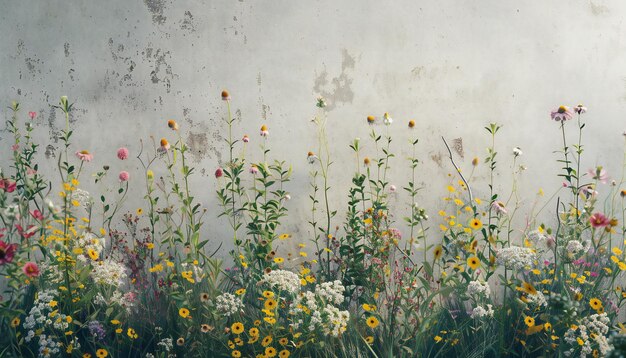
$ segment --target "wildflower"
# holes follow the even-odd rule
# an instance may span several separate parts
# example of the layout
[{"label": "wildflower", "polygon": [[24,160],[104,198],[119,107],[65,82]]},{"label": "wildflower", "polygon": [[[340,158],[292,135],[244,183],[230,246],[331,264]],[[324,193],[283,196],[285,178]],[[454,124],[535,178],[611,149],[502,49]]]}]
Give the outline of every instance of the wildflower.
[{"label": "wildflower", "polygon": [[274,357],[276,354],[276,349],[272,347],[266,347],[265,352],[265,356],[268,357]]},{"label": "wildflower", "polygon": [[127,331],[127,336],[132,339],[134,339],[138,338],[138,334],[136,332],[133,328],[128,328]]},{"label": "wildflower", "polygon": [[383,123],[388,126],[389,124],[390,126],[393,122],[393,120],[390,116],[389,113],[385,112],[383,116]]},{"label": "wildflower", "polygon": [[272,260],[277,264],[280,264],[284,262],[284,259],[281,257],[277,257]]},{"label": "wildflower", "polygon": [[507,211],[504,203],[500,201],[494,201],[491,206],[492,210],[493,210],[498,214],[507,214]]},{"label": "wildflower", "polygon": [[79,160],[86,162],[89,162],[93,160],[93,155],[89,153],[90,152],[86,150],[82,150],[75,153]]},{"label": "wildflower", "polygon": [[261,344],[262,344],[263,347],[267,347],[268,345],[272,343],[273,339],[271,335],[268,335],[263,339]]},{"label": "wildflower", "polygon": [[527,293],[531,295],[536,295],[537,293],[537,291],[533,285],[527,282],[523,282],[522,285],[522,291]]},{"label": "wildflower", "polygon": [[370,115],[371,116],[367,116],[367,121],[369,125],[370,123],[370,125],[374,123],[375,121],[375,117]]},{"label": "wildflower", "polygon": [[599,310],[601,307],[602,309],[602,303],[599,299],[595,298],[591,298],[593,299],[590,299],[589,303],[592,309],[597,310]]},{"label": "wildflower", "polygon": [[210,297],[208,293],[201,293],[200,298],[201,302],[208,302]]},{"label": "wildflower", "polygon": [[283,346],[286,346],[289,342],[289,340],[285,337],[279,339],[279,344]]},{"label": "wildflower", "polygon": [[515,146],[517,147],[514,147],[513,149],[513,153],[514,157],[517,157],[522,155],[523,153],[520,148],[520,147]]},{"label": "wildflower", "polygon": [[176,121],[171,119],[169,120],[168,120],[167,124],[170,129],[175,130],[175,131],[179,129],[179,127]]},{"label": "wildflower", "polygon": [[226,90],[222,90],[221,94],[222,100],[229,101],[231,98],[228,91]]},{"label": "wildflower", "polygon": [[473,256],[467,259],[467,264],[470,268],[475,270],[476,269],[480,266],[480,261],[477,257]]},{"label": "wildflower", "polygon": [[371,328],[373,329],[377,327],[379,324],[379,322],[377,318],[372,316],[366,320],[366,324]]},{"label": "wildflower", "polygon": [[232,324],[231,329],[234,334],[241,334],[244,330],[244,326],[243,324],[239,322],[236,322]]},{"label": "wildflower", "polygon": [[242,139],[242,142],[247,143],[248,143],[250,139],[248,135],[244,135]]},{"label": "wildflower", "polygon": [[367,157],[365,157],[363,161],[363,162],[365,166],[369,166],[370,162],[370,159]]},{"label": "wildflower", "polygon": [[395,185],[390,185],[389,190],[389,191],[393,193],[394,191],[395,193],[397,189]]},{"label": "wildflower", "polygon": [[99,253],[95,250],[93,248],[89,248],[87,251],[90,258],[95,261],[96,259],[97,261],[99,257]]},{"label": "wildflower", "polygon": [[479,219],[475,218],[470,221],[470,227],[475,230],[478,230],[483,227],[481,226],[483,225],[481,221]]},{"label": "wildflower", "polygon": [[170,145],[166,138],[162,138],[160,141],[160,151],[165,152],[170,149]]},{"label": "wildflower", "polygon": [[479,159],[478,157],[474,157],[472,160],[472,164],[473,166],[477,166],[479,163]]},{"label": "wildflower", "polygon": [[438,343],[443,339],[441,336],[437,335],[434,337],[435,342]]},{"label": "wildflower", "polygon": [[35,116],[36,118],[37,113],[32,111],[31,110],[28,114],[32,121],[33,119],[34,121]]},{"label": "wildflower", "polygon": [[189,316],[190,312],[187,308],[180,308],[179,310],[179,314],[182,318],[186,318],[191,317]]},{"label": "wildflower", "polygon": [[216,178],[221,178],[224,174],[223,169],[220,167],[219,167],[215,170],[215,174],[214,172]]},{"label": "wildflower", "polygon": [[176,342],[178,346],[183,346],[185,342],[185,339],[183,337],[179,337]]},{"label": "wildflower", "polygon": [[605,216],[601,213],[598,212],[593,214],[590,218],[590,222],[592,227],[596,228],[601,227],[605,227],[609,225],[610,224],[610,220]]},{"label": "wildflower", "polygon": [[264,291],[262,294],[263,296],[267,298],[271,298],[274,297],[274,293],[271,291]]},{"label": "wildflower", "polygon": [[270,134],[269,133],[268,129],[266,125],[262,125],[260,129],[260,134],[262,137],[266,137]]},{"label": "wildflower", "polygon": [[122,147],[117,150],[117,155],[118,159],[123,160],[127,159],[129,155],[129,151],[127,148],[123,147]]},{"label": "wildflower", "polygon": [[21,322],[19,317],[15,317],[11,322],[11,326],[14,328],[18,326],[19,326],[20,322]]},{"label": "wildflower", "polygon": [[440,259],[442,255],[443,251],[442,247],[439,245],[434,248],[433,253],[434,259],[435,261]]},{"label": "wildflower", "polygon": [[241,357],[241,352],[237,350],[233,350],[231,354],[231,355],[233,358],[237,358]]},{"label": "wildflower", "polygon": [[259,173],[259,170],[257,166],[253,164],[252,164],[249,170],[250,173],[254,175],[255,175]]},{"label": "wildflower", "polygon": [[12,193],[17,187],[17,183],[8,179],[1,179],[0,182],[0,189],[4,190],[5,192]]},{"label": "wildflower", "polygon": [[597,180],[604,184],[606,184],[608,179],[608,175],[606,171],[602,166],[599,166],[594,169],[593,168],[588,170],[587,173],[589,175],[593,178],[591,179]]},{"label": "wildflower", "polygon": [[154,179],[154,172],[151,170],[147,170],[146,175],[148,180],[151,181]]},{"label": "wildflower", "polygon": [[108,355],[108,351],[105,349],[101,349],[103,348],[96,350],[96,357],[101,358],[107,357]]},{"label": "wildflower", "polygon": [[129,173],[126,171],[121,171],[118,176],[120,182],[125,182],[129,180]]},{"label": "wildflower", "polygon": [[32,262],[27,262],[23,267],[23,273],[30,278],[38,277],[40,275],[40,271],[39,268],[36,263]]},{"label": "wildflower", "polygon": [[9,244],[1,240],[0,241],[0,265],[3,265],[12,262],[18,245],[16,244]]},{"label": "wildflower", "polygon": [[561,106],[557,109],[552,111],[551,114],[551,119],[563,122],[572,118],[573,114],[570,109],[566,106]]},{"label": "wildflower", "polygon": [[284,349],[285,350],[281,350],[278,355],[281,358],[288,358],[290,356],[290,352],[288,350]]},{"label": "wildflower", "polygon": [[272,310],[276,308],[277,306],[277,302],[273,299],[267,299],[264,304],[265,309],[268,310]]},{"label": "wildflower", "polygon": [[626,189],[620,191],[620,195],[622,198],[626,197]]},{"label": "wildflower", "polygon": [[535,325],[535,321],[533,317],[527,316],[524,320],[525,324],[529,327],[533,327]]},{"label": "wildflower", "polygon": [[575,107],[574,108],[574,112],[576,112],[578,114],[583,114],[587,112],[587,108],[582,105],[583,104],[579,104]]},{"label": "wildflower", "polygon": [[310,164],[314,164],[315,162],[318,158],[313,152],[309,151],[307,154],[307,159],[309,163]]}]

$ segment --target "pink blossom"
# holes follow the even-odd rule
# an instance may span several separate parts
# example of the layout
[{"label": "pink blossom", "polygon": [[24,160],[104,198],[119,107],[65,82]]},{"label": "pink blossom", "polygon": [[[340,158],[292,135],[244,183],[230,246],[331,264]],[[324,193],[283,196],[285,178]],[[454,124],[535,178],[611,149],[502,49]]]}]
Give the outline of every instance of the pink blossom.
[{"label": "pink blossom", "polygon": [[551,112],[551,118],[556,121],[560,121],[562,122],[573,118],[573,114],[570,108],[566,106],[561,106]]},{"label": "pink blossom", "polygon": [[397,189],[395,185],[391,185],[389,189],[389,191],[393,193],[394,191],[395,193]]},{"label": "pink blossom", "polygon": [[218,178],[222,177],[224,174],[223,169],[220,167],[218,167],[215,172],[215,177]]},{"label": "pink blossom", "polygon": [[78,158],[82,161],[87,162],[89,162],[93,160],[93,155],[89,153],[90,152],[86,150],[82,150],[75,153]]},{"label": "pink blossom", "polygon": [[256,165],[252,165],[249,170],[250,173],[255,175],[259,173],[259,170],[257,166]]},{"label": "pink blossom", "polygon": [[13,192],[16,188],[16,182],[8,179],[0,179],[0,189],[4,190],[4,191],[9,193]]},{"label": "pink blossom", "polygon": [[574,108],[574,112],[576,112],[578,114],[583,114],[587,112],[587,108],[581,104],[580,104],[575,107]]},{"label": "pink blossom", "polygon": [[606,216],[601,213],[598,212],[593,214],[590,218],[590,222],[592,227],[596,228],[601,227],[605,227],[609,225],[610,221]]},{"label": "pink blossom", "polygon": [[35,169],[29,168],[27,170],[27,175],[33,175],[37,174],[37,171]]},{"label": "pink blossom", "polygon": [[120,160],[124,160],[128,158],[129,154],[129,150],[127,148],[123,147],[122,147],[117,150],[117,156]]},{"label": "pink blossom", "polygon": [[14,152],[19,150],[19,145],[17,144],[13,144],[15,145],[11,145],[13,146],[11,147]]},{"label": "pink blossom", "polygon": [[494,201],[491,206],[492,210],[496,212],[498,214],[507,214],[507,211],[504,203],[500,201]]},{"label": "pink blossom", "polygon": [[40,275],[40,271],[36,263],[32,262],[28,262],[23,266],[23,271],[25,275],[31,278],[37,277]]},{"label": "pink blossom", "polygon": [[242,140],[244,143],[248,143],[250,141],[250,137],[249,139],[248,135],[244,135],[242,139]]},{"label": "pink blossom", "polygon": [[33,218],[40,221],[44,219],[44,217],[42,213],[37,209],[34,210],[30,212],[30,213]]},{"label": "pink blossom", "polygon": [[602,166],[597,166],[599,167],[589,169],[587,173],[593,178],[591,179],[597,180],[604,184],[606,184],[608,180],[608,175],[606,171]]},{"label": "pink blossom", "polygon": [[1,240],[0,241],[0,265],[5,265],[3,264],[11,263],[15,254],[17,248],[17,244],[9,244]]},{"label": "pink blossom", "polygon": [[29,225],[27,229],[28,230],[24,230],[22,226],[20,224],[16,224],[15,226],[18,232],[23,238],[27,239],[31,237],[36,233],[37,229],[34,225]]},{"label": "pink blossom", "polygon": [[123,182],[125,182],[129,180],[129,173],[126,171],[121,171],[118,176],[120,181]]},{"label": "pink blossom", "polygon": [[30,111],[28,114],[32,121],[37,115],[37,113],[33,111]]}]

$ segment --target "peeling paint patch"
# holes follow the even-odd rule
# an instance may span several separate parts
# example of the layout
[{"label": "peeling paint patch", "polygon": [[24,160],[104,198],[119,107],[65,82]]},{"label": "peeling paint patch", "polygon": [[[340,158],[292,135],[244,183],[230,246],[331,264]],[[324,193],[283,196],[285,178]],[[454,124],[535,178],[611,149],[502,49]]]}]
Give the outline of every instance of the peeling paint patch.
[{"label": "peeling paint patch", "polygon": [[329,82],[328,77],[328,72],[325,70],[318,75],[315,80],[313,90],[327,99],[327,110],[335,109],[338,103],[352,103],[354,97],[354,93],[351,87],[353,80],[350,75],[355,66],[356,62],[354,57],[350,55],[346,49],[342,49],[342,55],[341,72],[339,76],[333,77]]},{"label": "peeling paint patch", "polygon": [[464,158],[464,154],[463,143],[462,138],[456,138],[452,140],[452,148],[463,160]]},{"label": "peeling paint patch", "polygon": [[181,30],[185,30],[191,33],[195,32],[196,28],[194,23],[194,19],[192,13],[189,11],[185,11],[183,20],[181,22],[180,28]]},{"label": "peeling paint patch", "polygon": [[164,16],[165,0],[144,0],[144,2],[149,11],[152,15],[152,20],[154,24],[162,25],[166,22],[166,17]]},{"label": "peeling paint patch", "polygon": [[431,154],[430,157],[438,166],[442,168],[442,157],[441,153],[437,153],[435,154]]},{"label": "peeling paint patch", "polygon": [[70,46],[68,42],[64,43],[64,54],[66,58],[69,57],[70,53],[69,50]]},{"label": "peeling paint patch", "polygon": [[56,148],[51,144],[50,144],[46,146],[45,155],[46,159],[56,158],[56,153],[55,155]]},{"label": "peeling paint patch", "polygon": [[[171,59],[171,55],[169,51],[164,51],[158,48],[152,57],[154,60],[154,69],[151,71],[150,76],[152,83],[157,84],[161,82],[165,83],[167,93],[170,93],[171,89],[171,80],[175,77],[172,71],[172,67],[169,64],[167,58]],[[146,56],[148,52],[146,48]]]},{"label": "peeling paint patch", "polygon": [[608,14],[610,11],[608,7],[604,5],[597,5],[590,1],[590,8],[591,12],[594,16],[598,16],[606,14]]},{"label": "peeling paint patch", "polygon": [[208,144],[208,138],[206,133],[196,133],[190,132],[187,139],[187,143],[190,149],[190,152],[193,156],[195,162],[200,162],[203,158],[207,156]]}]

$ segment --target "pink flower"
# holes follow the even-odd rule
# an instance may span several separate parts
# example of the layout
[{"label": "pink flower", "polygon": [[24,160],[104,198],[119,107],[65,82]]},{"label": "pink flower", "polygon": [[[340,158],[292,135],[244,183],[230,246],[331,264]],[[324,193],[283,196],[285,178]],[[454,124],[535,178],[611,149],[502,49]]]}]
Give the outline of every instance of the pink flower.
[{"label": "pink flower", "polygon": [[393,193],[394,191],[395,193],[397,189],[395,185],[390,185],[389,190],[389,191]]},{"label": "pink flower", "polygon": [[19,150],[19,145],[17,144],[13,144],[15,145],[11,145],[13,146],[11,147],[14,152]]},{"label": "pink flower", "polygon": [[249,139],[248,135],[244,135],[242,139],[242,140],[244,143],[248,143],[250,139]]},{"label": "pink flower", "polygon": [[587,112],[587,108],[585,107],[581,104],[580,104],[575,107],[574,108],[574,112],[576,112],[578,114],[583,114]]},{"label": "pink flower", "polygon": [[37,174],[37,171],[35,169],[29,168],[27,170],[27,175],[33,175]]},{"label": "pink flower", "polygon": [[37,115],[37,113],[32,111],[31,110],[28,114],[32,121]]},{"label": "pink flower", "polygon": [[129,173],[126,171],[121,171],[118,176],[120,181],[123,182],[125,182],[129,180]]},{"label": "pink flower", "polygon": [[15,226],[18,232],[23,238],[28,239],[34,235],[36,233],[37,229],[34,225],[29,225],[27,229],[28,230],[24,230],[22,226],[19,224],[15,224]]},{"label": "pink flower", "polygon": [[25,275],[31,278],[37,277],[40,275],[40,271],[37,265],[33,262],[28,262],[23,266],[23,271]]},{"label": "pink flower", "polygon": [[605,227],[609,225],[610,224],[610,220],[605,216],[601,213],[598,212],[593,214],[590,218],[590,222],[592,227],[596,228],[601,227]]},{"label": "pink flower", "polygon": [[89,153],[90,152],[86,150],[82,150],[75,153],[78,158],[82,161],[87,162],[89,162],[93,160],[93,155]]},{"label": "pink flower", "polygon": [[252,165],[249,170],[250,173],[254,175],[258,174],[259,172],[259,170],[257,166],[256,165]]},{"label": "pink flower", "polygon": [[9,244],[1,240],[0,241],[0,265],[5,265],[3,264],[11,263],[15,254],[15,252],[17,248],[17,244]]},{"label": "pink flower", "polygon": [[218,167],[215,172],[215,177],[218,178],[222,177],[224,173],[222,168],[220,167]]},{"label": "pink flower", "polygon": [[270,134],[269,133],[268,129],[266,125],[262,125],[260,129],[260,134],[262,137],[266,137]]},{"label": "pink flower", "polygon": [[9,193],[13,192],[16,188],[16,182],[12,181],[8,179],[0,179],[0,189],[4,190],[5,192]]},{"label": "pink flower", "polygon": [[128,158],[129,154],[128,148],[122,147],[117,150],[117,156],[120,160],[124,160]]},{"label": "pink flower", "polygon": [[604,184],[606,184],[608,180],[608,175],[606,171],[602,166],[598,166],[597,168],[593,169],[589,169],[587,173],[593,178],[591,179],[597,180]]},{"label": "pink flower", "polygon": [[44,217],[42,213],[37,209],[34,210],[30,212],[30,213],[33,218],[40,221],[44,219]]},{"label": "pink flower", "polygon": [[551,118],[556,121],[560,121],[562,122],[573,118],[573,114],[570,108],[566,106],[561,106],[551,112]]},{"label": "pink flower", "polygon": [[500,201],[494,201],[491,206],[492,210],[493,210],[498,214],[507,214],[507,211],[504,203]]}]

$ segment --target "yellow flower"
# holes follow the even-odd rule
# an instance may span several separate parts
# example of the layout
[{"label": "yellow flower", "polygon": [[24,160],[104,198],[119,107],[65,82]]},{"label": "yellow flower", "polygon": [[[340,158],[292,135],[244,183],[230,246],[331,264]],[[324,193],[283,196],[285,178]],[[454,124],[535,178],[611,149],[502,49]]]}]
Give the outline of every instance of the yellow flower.
[{"label": "yellow flower", "polygon": [[99,256],[98,252],[91,248],[88,249],[88,254],[91,259],[95,261],[96,260],[98,260]]},{"label": "yellow flower", "polygon": [[483,225],[481,221],[479,219],[475,218],[470,221],[470,227],[475,230],[477,230],[481,229]]},{"label": "yellow flower", "polygon": [[84,353],[82,357],[83,358],[90,358],[92,357],[90,353]]},{"label": "yellow flower", "polygon": [[232,357],[237,358],[241,357],[241,352],[237,350],[233,350],[231,354]]},{"label": "yellow flower", "polygon": [[621,255],[622,255],[623,251],[616,247],[613,247],[612,250],[613,253],[618,256]]},{"label": "yellow flower", "polygon": [[549,322],[546,322],[544,325],[544,329],[547,331],[551,330],[552,326]]},{"label": "yellow flower", "polygon": [[480,266],[480,262],[478,258],[473,256],[467,259],[467,264],[470,268],[475,270],[476,269]]},{"label": "yellow flower", "polygon": [[179,310],[179,315],[183,318],[187,318],[191,316],[189,316],[190,312],[187,308],[182,308],[180,309]]},{"label": "yellow flower", "polygon": [[265,309],[270,310],[272,310],[276,308],[277,304],[277,302],[273,299],[267,299],[264,305]]},{"label": "yellow flower", "polygon": [[527,293],[531,295],[535,295],[537,292],[537,291],[532,284],[525,282],[523,282],[522,285],[522,291]]},{"label": "yellow flower", "polygon": [[527,316],[524,321],[527,326],[529,327],[533,327],[535,323],[535,321],[533,317]]},{"label": "yellow flower", "polygon": [[127,334],[131,339],[135,339],[138,338],[138,334],[136,332],[133,328],[128,328],[127,330]]},{"label": "yellow flower", "polygon": [[281,234],[279,237],[280,240],[284,240],[289,238],[292,237],[288,234]]},{"label": "yellow flower", "polygon": [[251,336],[251,337],[248,341],[249,344],[253,344],[257,342],[259,338],[259,336],[257,335],[253,336]]},{"label": "yellow flower", "polygon": [[276,353],[276,349],[272,347],[267,347],[265,350],[265,355],[268,357],[275,357],[277,352]]},{"label": "yellow flower", "polygon": [[264,291],[262,295],[266,298],[270,298],[274,297],[274,293],[271,291]]},{"label": "yellow flower", "polygon": [[377,327],[379,324],[379,322],[377,318],[372,316],[366,320],[366,324],[371,328],[373,329]]},{"label": "yellow flower", "polygon": [[442,341],[443,338],[440,336],[438,335],[434,337],[435,342],[438,343],[441,341]]},{"label": "yellow flower", "polygon": [[14,328],[18,326],[19,326],[20,322],[20,318],[19,317],[15,317],[11,322],[11,326]]},{"label": "yellow flower", "polygon": [[242,295],[247,291],[243,288],[241,288],[235,291],[236,295]]},{"label": "yellow flower", "polygon": [[279,339],[279,344],[283,346],[286,346],[288,344],[289,340],[285,337]]},{"label": "yellow flower", "polygon": [[123,331],[123,329],[121,328],[119,328],[114,331],[118,334],[121,334]]},{"label": "yellow flower", "polygon": [[589,303],[592,309],[597,310],[601,308],[602,307],[602,303],[599,299],[595,298],[591,298],[593,299],[590,299]]},{"label": "yellow flower", "polygon": [[49,302],[49,306],[52,308],[57,307],[58,303],[56,300],[52,300]]},{"label": "yellow flower", "polygon": [[288,358],[290,356],[290,352],[288,350],[284,349],[285,350],[281,350],[278,355],[279,355],[280,358]]},{"label": "yellow flower", "polygon": [[268,345],[272,343],[273,339],[271,335],[270,336],[266,336],[262,341],[262,343],[261,343],[263,347],[267,347]]},{"label": "yellow flower", "polygon": [[101,349],[103,348],[96,350],[96,357],[100,358],[107,357],[108,355],[108,351],[105,349]]},{"label": "yellow flower", "polygon": [[234,334],[241,334],[244,330],[244,326],[243,324],[239,322],[236,322],[232,324],[231,329]]},{"label": "yellow flower", "polygon": [[254,327],[249,330],[249,335],[252,336],[258,336],[259,334],[259,330],[255,327]]},{"label": "yellow flower", "polygon": [[275,263],[280,264],[284,262],[284,259],[281,257],[277,257],[273,259]]},{"label": "yellow flower", "polygon": [[300,254],[299,255],[302,257],[307,257],[307,253],[302,251],[298,253]]},{"label": "yellow flower", "polygon": [[146,244],[147,249],[154,249],[155,246],[154,243],[150,242]]},{"label": "yellow flower", "polygon": [[272,317],[264,317],[264,321],[265,321],[270,324],[274,324],[276,323],[276,319]]}]

